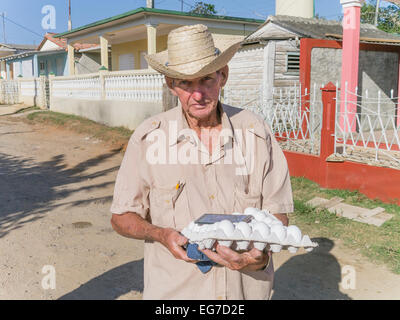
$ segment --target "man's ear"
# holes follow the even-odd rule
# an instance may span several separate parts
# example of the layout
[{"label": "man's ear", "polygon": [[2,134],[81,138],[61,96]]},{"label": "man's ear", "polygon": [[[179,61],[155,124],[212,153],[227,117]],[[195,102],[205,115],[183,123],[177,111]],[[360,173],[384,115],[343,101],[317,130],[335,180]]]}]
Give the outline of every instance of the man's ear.
[{"label": "man's ear", "polygon": [[229,68],[227,64],[226,66],[220,69],[219,71],[221,76],[222,76],[221,83],[221,87],[222,89],[225,85],[228,79],[229,73]]},{"label": "man's ear", "polygon": [[177,96],[177,94],[174,88],[174,79],[173,79],[169,77],[165,76],[165,80],[168,87],[171,93],[175,96]]}]

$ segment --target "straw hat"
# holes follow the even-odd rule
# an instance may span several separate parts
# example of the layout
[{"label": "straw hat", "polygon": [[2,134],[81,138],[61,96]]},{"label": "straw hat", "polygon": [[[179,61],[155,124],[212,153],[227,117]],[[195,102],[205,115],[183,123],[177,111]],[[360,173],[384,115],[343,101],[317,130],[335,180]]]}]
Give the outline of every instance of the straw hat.
[{"label": "straw hat", "polygon": [[172,78],[185,80],[198,78],[214,72],[224,67],[231,59],[238,49],[241,42],[237,42],[223,49],[223,44],[218,42],[216,47],[213,38],[206,25],[197,24],[199,25],[184,26],[173,30],[168,34],[168,49],[159,53],[148,55],[145,57],[148,63],[152,68],[165,75]]}]

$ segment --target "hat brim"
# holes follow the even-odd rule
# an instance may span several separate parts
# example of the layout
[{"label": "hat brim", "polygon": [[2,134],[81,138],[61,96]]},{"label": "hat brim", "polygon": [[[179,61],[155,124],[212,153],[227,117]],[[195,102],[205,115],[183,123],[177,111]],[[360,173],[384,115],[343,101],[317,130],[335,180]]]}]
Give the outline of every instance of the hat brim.
[{"label": "hat brim", "polygon": [[[171,78],[177,79],[188,80],[202,77],[215,72],[226,66],[235,54],[241,45],[241,41],[233,44],[224,50],[209,63],[195,73],[188,74],[177,71],[170,67],[167,66],[168,58],[168,52],[167,50],[154,54],[144,56],[150,67],[163,74]],[[216,46],[218,49],[218,44]]]}]

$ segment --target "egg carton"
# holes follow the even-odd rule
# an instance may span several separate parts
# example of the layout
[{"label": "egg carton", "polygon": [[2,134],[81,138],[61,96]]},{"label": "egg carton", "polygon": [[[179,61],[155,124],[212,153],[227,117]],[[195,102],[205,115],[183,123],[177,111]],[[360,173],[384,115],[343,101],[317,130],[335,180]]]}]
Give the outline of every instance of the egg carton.
[{"label": "egg carton", "polygon": [[308,252],[312,251],[318,244],[311,241],[308,235],[302,235],[300,229],[296,226],[292,225],[288,227],[283,226],[282,222],[274,216],[268,212],[253,208],[247,208],[244,213],[252,216],[253,218],[249,223],[243,222],[233,223],[228,220],[224,220],[213,224],[203,225],[199,225],[193,222],[180,232],[192,243],[197,243],[200,249],[211,249],[217,240],[220,245],[226,246],[238,251],[243,250],[247,250],[252,242],[255,248],[262,251],[265,249],[276,253],[282,250],[287,250],[292,253],[296,253],[298,249],[302,247]]}]

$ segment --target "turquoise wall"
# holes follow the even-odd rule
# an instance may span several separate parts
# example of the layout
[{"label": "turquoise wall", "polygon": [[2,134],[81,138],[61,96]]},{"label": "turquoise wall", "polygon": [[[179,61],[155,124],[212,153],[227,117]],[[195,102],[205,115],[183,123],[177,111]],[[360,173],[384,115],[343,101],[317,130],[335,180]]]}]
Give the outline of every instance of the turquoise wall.
[{"label": "turquoise wall", "polygon": [[[39,75],[44,75],[48,76],[51,72],[55,74],[57,76],[61,76],[68,75],[67,58],[67,53],[65,52],[61,52],[63,53],[54,54],[46,56],[38,56],[37,59],[37,63]],[[44,68],[45,69],[41,69],[41,63]]]}]

